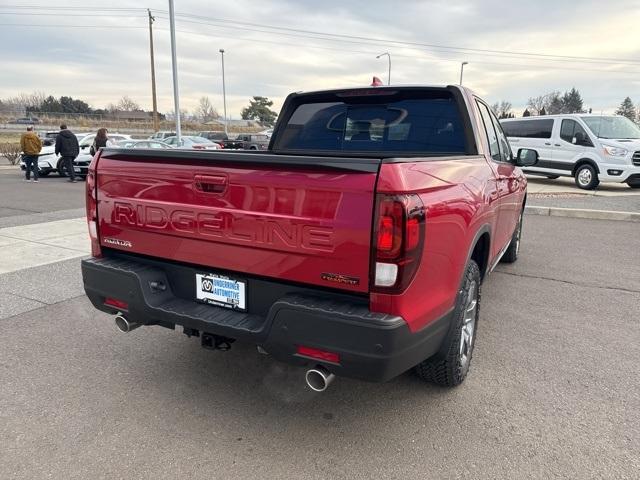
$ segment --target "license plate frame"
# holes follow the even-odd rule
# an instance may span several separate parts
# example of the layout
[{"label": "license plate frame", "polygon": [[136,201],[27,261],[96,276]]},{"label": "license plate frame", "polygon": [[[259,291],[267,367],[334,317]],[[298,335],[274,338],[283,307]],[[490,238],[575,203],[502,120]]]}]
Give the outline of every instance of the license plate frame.
[{"label": "license plate frame", "polygon": [[247,284],[246,280],[213,273],[197,272],[195,276],[196,284],[196,300],[199,302],[217,306],[241,312],[247,312]]}]

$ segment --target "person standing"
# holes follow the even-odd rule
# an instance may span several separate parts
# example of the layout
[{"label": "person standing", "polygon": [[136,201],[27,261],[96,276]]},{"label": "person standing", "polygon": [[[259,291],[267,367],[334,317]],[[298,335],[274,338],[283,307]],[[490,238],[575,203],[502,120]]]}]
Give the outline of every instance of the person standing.
[{"label": "person standing", "polygon": [[100,128],[97,132],[93,143],[90,149],[90,155],[94,155],[98,152],[100,148],[106,147],[109,141],[107,134],[108,132],[106,128]]},{"label": "person standing", "polygon": [[33,181],[38,183],[38,175],[39,171],[38,164],[38,157],[42,147],[42,143],[39,137],[34,131],[34,126],[27,126],[27,132],[22,134],[20,142],[23,155],[23,160],[25,164],[25,181],[31,181],[30,175],[33,170]]},{"label": "person standing", "polygon": [[56,138],[55,151],[56,155],[60,155],[62,159],[62,164],[68,172],[70,178],[69,182],[75,183],[74,160],[79,154],[79,146],[77,138],[67,127],[65,123],[60,126],[60,131]]}]

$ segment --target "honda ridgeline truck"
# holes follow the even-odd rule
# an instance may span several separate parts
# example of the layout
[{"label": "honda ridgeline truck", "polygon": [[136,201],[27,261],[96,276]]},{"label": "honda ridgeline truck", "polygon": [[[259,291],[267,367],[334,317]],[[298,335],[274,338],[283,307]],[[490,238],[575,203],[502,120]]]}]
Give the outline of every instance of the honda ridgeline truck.
[{"label": "honda ridgeline truck", "polygon": [[464,87],[389,86],[297,93],[286,98],[267,152],[252,152],[103,149],[94,157],[87,180],[86,198],[92,257],[82,261],[84,288],[95,308],[113,315],[119,329],[126,332],[141,326],[181,327],[188,337],[199,337],[203,347],[227,350],[235,340],[252,343],[275,359],[307,368],[307,384],[321,392],[336,375],[382,382],[413,368],[422,379],[446,386],[460,385],[468,371],[476,338],[481,284],[499,260],[515,262],[519,249],[527,183],[519,166],[533,166],[538,159],[535,150],[522,149],[514,156],[497,119],[485,102]]}]

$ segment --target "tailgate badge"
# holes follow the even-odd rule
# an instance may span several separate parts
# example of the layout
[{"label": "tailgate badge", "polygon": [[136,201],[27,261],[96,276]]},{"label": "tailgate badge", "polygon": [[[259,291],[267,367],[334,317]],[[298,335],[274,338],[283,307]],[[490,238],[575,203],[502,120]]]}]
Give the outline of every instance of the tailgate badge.
[{"label": "tailgate badge", "polygon": [[355,286],[359,285],[360,281],[359,277],[355,277],[332,273],[321,273],[321,279],[330,282],[348,285]]},{"label": "tailgate badge", "polygon": [[130,241],[111,238],[105,238],[104,237],[103,242],[107,244],[119,246],[119,247],[132,248],[132,244]]}]

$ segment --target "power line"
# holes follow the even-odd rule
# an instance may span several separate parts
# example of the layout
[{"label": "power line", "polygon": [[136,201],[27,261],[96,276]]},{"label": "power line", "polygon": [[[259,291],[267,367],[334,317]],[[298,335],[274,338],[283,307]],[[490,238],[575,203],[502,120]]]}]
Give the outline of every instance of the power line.
[{"label": "power line", "polygon": [[27,27],[50,28],[92,28],[125,29],[145,29],[148,27],[142,26],[133,26],[111,25],[63,25],[57,24],[53,25],[49,24],[24,24],[4,23],[0,23],[0,26],[5,27]]},{"label": "power line", "polygon": [[[563,67],[535,64],[509,63],[478,61],[474,61],[474,64],[491,65],[508,66],[516,68],[522,67],[574,71],[615,74],[626,74],[636,77],[640,72],[636,70],[618,71],[612,70],[575,68],[569,67]],[[352,50],[341,48],[305,44],[305,45],[259,39],[258,42],[282,46],[301,47],[333,51],[343,53],[352,53],[365,55],[373,57],[379,52],[375,51]],[[428,57],[424,56],[396,54],[394,52],[394,57],[405,58],[424,61],[433,61],[459,63],[460,59],[455,59],[439,57]],[[207,33],[191,31],[192,30],[175,30],[180,33],[191,34],[203,36],[210,38],[223,39],[228,39],[228,37]],[[234,41],[255,42],[255,39],[249,38],[234,38]],[[157,30],[168,31],[165,27]]]},{"label": "power line", "polygon": [[[567,61],[594,63],[640,65],[640,60],[613,58],[578,56],[536,53],[532,52],[486,49],[454,46],[397,40],[322,32],[248,22],[230,19],[215,18],[185,13],[177,13],[176,17],[193,18],[211,22],[234,25],[234,27],[241,25],[268,29],[277,31],[269,32],[259,31],[263,33],[276,33],[278,31],[286,31],[306,35],[318,35],[322,37],[309,37],[311,38],[322,39],[339,38],[345,40],[356,40],[366,42],[375,42],[386,45],[393,44],[400,46],[404,45],[452,51],[459,53],[492,54],[498,56],[524,56],[536,58],[540,60]],[[141,8],[68,7],[32,6],[6,6],[1,8],[22,8],[27,9],[68,10],[72,9],[79,10],[111,10],[134,11],[145,11]],[[167,15],[167,10],[153,10]]]}]

